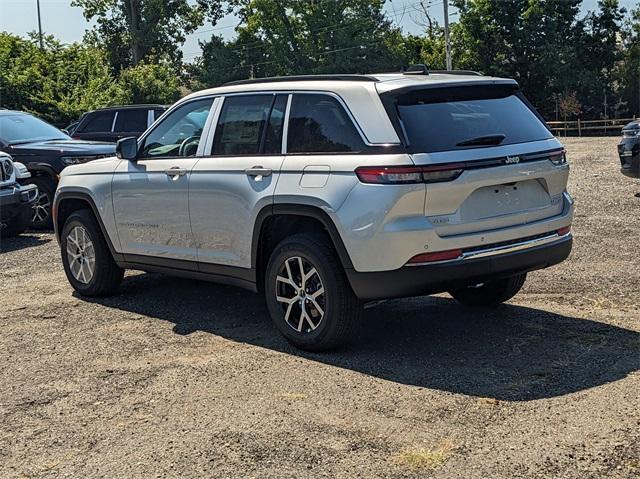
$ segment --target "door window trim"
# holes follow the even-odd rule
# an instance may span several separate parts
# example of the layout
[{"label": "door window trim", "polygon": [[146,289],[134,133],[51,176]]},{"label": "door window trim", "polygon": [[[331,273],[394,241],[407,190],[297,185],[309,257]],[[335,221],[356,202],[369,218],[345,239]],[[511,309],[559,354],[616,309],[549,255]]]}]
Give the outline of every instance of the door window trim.
[{"label": "door window trim", "polygon": [[115,127],[117,120],[118,116],[118,112],[116,109],[114,116],[114,117],[111,128],[110,133],[116,132],[115,131]]}]

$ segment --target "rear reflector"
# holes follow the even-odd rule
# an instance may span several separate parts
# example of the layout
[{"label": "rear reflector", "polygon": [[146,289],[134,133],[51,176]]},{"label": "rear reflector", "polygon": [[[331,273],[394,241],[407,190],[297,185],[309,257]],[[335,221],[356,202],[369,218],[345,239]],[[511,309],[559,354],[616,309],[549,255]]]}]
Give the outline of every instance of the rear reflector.
[{"label": "rear reflector", "polygon": [[355,170],[357,176],[362,183],[373,184],[404,184],[427,183],[450,181],[460,176],[464,169],[464,165],[459,163],[451,164],[435,165],[423,167],[412,166],[396,167],[360,167]]},{"label": "rear reflector", "polygon": [[561,228],[557,230],[557,234],[560,236],[563,236],[569,233],[571,229],[571,225],[569,225],[569,226]]},{"label": "rear reflector", "polygon": [[412,258],[408,261],[408,264],[416,264],[432,262],[450,260],[458,258],[462,255],[462,249],[455,249],[457,250],[452,250],[430,253],[426,253],[417,255]]}]

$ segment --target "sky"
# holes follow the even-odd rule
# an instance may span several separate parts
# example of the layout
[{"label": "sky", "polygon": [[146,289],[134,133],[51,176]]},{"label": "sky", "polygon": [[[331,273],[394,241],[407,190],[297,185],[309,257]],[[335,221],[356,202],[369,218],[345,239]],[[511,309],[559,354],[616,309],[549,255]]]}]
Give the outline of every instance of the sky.
[{"label": "sky", "polygon": [[[91,26],[83,17],[81,8],[71,6],[71,0],[40,0],[43,29],[45,33],[53,35],[63,42],[72,42],[81,40],[86,29]],[[38,30],[36,0],[0,0],[0,30],[23,36],[29,32]],[[186,60],[192,59],[199,55],[200,51],[197,40],[207,40],[214,33],[229,39],[233,37],[237,19],[231,15],[220,20],[217,25],[202,26],[197,32],[189,36],[183,48],[184,56]],[[414,21],[418,16],[416,9],[418,4],[418,0],[388,0],[385,6],[386,13],[407,33],[420,33],[424,29]],[[432,5],[430,9],[435,19],[442,23],[442,0],[431,0]],[[583,0],[582,11],[594,10],[597,6],[597,0]],[[640,0],[619,0],[620,5],[630,9],[639,4]],[[455,9],[450,7],[450,20],[455,21]]]}]

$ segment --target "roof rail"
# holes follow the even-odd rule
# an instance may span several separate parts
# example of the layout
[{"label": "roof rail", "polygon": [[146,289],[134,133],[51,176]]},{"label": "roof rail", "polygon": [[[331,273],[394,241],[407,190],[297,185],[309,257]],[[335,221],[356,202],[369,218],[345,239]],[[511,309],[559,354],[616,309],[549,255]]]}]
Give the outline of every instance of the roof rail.
[{"label": "roof rail", "polygon": [[269,77],[252,79],[238,80],[225,83],[221,86],[241,85],[263,83],[270,83],[294,81],[353,81],[374,82],[378,81],[375,77],[367,75],[347,74],[324,74],[319,75],[301,75],[285,76]]},{"label": "roof rail", "polygon": [[432,70],[431,73],[438,74],[460,75],[465,76],[469,75],[472,76],[482,76],[482,74],[478,72],[469,70]]}]

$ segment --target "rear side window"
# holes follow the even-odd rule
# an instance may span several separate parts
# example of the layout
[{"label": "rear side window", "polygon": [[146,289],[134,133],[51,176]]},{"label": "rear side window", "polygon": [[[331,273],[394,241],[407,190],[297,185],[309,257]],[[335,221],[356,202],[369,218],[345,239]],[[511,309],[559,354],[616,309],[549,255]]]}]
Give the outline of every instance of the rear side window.
[{"label": "rear side window", "polygon": [[128,109],[124,110],[119,110],[115,126],[115,131],[122,132],[144,132],[147,128],[148,110]]},{"label": "rear side window", "polygon": [[456,98],[454,94],[446,101],[439,100],[436,95],[427,92],[423,95],[414,93],[397,98],[397,112],[408,143],[408,150],[413,153],[425,153],[521,143],[547,139],[552,137],[551,133],[531,109],[516,94],[508,94],[495,97],[480,94],[478,99],[465,93],[465,98]]},{"label": "rear side window", "polygon": [[107,111],[103,112],[97,112],[88,116],[85,124],[77,131],[81,132],[85,132],[89,133],[94,132],[111,132],[115,115],[115,111]]},{"label": "rear side window", "polygon": [[[212,152],[214,156],[237,155],[256,155],[260,153],[263,136],[276,96],[270,95],[243,95],[226,97],[222,109],[215,132]],[[279,146],[276,151],[280,152]]]},{"label": "rear side window", "polygon": [[311,153],[358,152],[364,150],[365,146],[361,137],[351,119],[338,100],[331,96],[319,94],[294,94],[292,99],[287,140],[287,153]]}]

